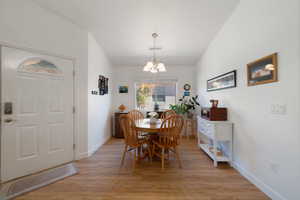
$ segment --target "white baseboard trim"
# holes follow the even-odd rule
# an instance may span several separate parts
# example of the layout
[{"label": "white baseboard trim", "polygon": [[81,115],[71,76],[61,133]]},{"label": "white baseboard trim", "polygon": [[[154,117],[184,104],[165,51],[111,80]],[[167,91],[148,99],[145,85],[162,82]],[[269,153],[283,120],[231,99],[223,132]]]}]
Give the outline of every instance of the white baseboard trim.
[{"label": "white baseboard trim", "polygon": [[273,200],[288,200],[285,198],[280,194],[276,191],[272,189],[269,185],[266,184],[258,178],[253,174],[245,169],[241,166],[235,162],[233,162],[232,165],[237,171],[252,183],[262,191]]},{"label": "white baseboard trim", "polygon": [[88,157],[88,152],[85,152],[77,154],[76,159],[76,160],[80,160]]},{"label": "white baseboard trim", "polygon": [[104,141],[95,145],[91,148],[87,151],[89,152],[85,152],[77,154],[76,159],[77,160],[79,160],[90,157],[91,156],[104,144],[111,138],[110,134],[105,140],[102,140]]},{"label": "white baseboard trim", "polygon": [[107,138],[106,138],[101,142],[93,146],[91,146],[93,147],[89,149],[88,153],[88,157],[92,156],[97,150],[111,138],[110,134]]}]

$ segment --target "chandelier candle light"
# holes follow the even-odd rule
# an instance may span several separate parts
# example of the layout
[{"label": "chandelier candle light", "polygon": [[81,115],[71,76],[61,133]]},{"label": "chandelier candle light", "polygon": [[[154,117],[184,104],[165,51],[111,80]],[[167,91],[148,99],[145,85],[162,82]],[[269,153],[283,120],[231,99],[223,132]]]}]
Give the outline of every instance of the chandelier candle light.
[{"label": "chandelier candle light", "polygon": [[161,50],[161,48],[157,48],[156,45],[156,39],[158,36],[157,32],[152,34],[153,40],[153,47],[149,49],[153,51],[153,56],[152,61],[146,62],[148,63],[144,66],[143,71],[148,72],[154,73],[161,72],[166,72],[166,70],[165,65],[157,60],[156,55],[156,50]]}]

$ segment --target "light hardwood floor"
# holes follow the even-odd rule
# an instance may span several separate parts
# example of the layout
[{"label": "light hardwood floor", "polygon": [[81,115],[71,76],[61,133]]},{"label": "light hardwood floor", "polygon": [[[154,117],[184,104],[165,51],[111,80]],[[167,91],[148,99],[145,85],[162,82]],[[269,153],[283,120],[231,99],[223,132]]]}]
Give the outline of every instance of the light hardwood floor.
[{"label": "light hardwood floor", "polygon": [[160,161],[155,161],[151,164],[146,160],[141,162],[136,165],[136,169],[132,170],[131,156],[127,156],[124,166],[120,170],[120,159],[124,147],[122,139],[112,139],[99,150],[91,157],[77,162],[77,165],[80,170],[79,174],[65,179],[17,198],[19,200],[64,200],[68,199],[73,200],[137,200],[268,200],[269,198],[243,177],[236,171],[225,164],[221,164],[218,168],[214,168],[212,162],[202,151],[198,149],[195,140],[183,140],[180,146],[180,153],[183,165],[183,169],[179,169],[177,163],[172,155],[166,167],[165,171],[161,171]]}]

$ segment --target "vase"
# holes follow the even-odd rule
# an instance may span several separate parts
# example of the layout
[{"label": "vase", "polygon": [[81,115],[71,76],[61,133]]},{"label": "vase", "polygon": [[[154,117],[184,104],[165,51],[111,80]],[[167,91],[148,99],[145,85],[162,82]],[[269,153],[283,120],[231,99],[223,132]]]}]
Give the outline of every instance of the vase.
[{"label": "vase", "polygon": [[150,118],[150,124],[156,124],[157,123],[157,119],[155,118]]}]

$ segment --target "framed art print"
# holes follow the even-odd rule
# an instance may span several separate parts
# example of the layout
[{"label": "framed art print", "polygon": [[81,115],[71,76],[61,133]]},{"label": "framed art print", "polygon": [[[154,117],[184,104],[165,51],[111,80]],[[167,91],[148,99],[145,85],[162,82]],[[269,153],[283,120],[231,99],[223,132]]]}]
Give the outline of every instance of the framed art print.
[{"label": "framed art print", "polygon": [[225,89],[236,87],[236,70],[229,72],[213,78],[208,80],[207,81],[207,91],[213,91]]},{"label": "framed art print", "polygon": [[119,86],[119,93],[125,94],[128,93],[128,86]]},{"label": "framed art print", "polygon": [[248,86],[253,86],[257,85],[270,83],[279,81],[278,80],[278,70],[277,57],[277,53],[274,53],[274,54],[261,58],[255,61],[248,64],[247,63],[247,68]]}]

